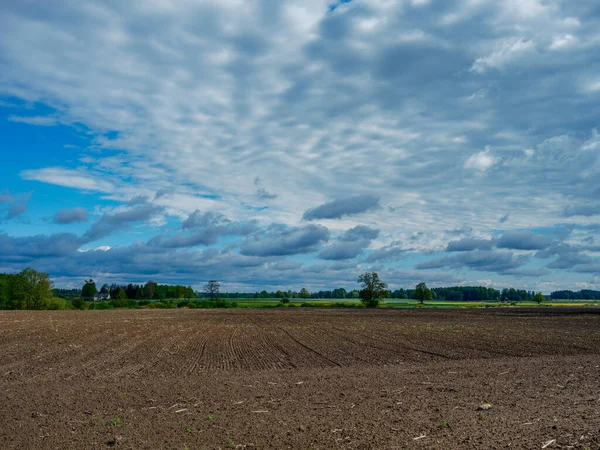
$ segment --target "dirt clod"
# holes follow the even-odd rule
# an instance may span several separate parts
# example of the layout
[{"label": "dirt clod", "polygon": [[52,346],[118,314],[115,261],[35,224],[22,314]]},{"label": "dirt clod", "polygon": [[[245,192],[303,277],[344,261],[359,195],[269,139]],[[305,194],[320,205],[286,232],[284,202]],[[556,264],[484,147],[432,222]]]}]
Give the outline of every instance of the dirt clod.
[{"label": "dirt clod", "polygon": [[493,408],[493,405],[490,403],[482,403],[477,407],[477,411],[485,411],[489,410]]}]

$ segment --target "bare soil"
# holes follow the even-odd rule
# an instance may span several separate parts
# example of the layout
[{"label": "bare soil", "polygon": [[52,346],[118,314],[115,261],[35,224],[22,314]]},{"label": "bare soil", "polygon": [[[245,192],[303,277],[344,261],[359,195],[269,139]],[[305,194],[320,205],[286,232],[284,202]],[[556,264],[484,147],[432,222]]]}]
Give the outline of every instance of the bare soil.
[{"label": "bare soil", "polygon": [[317,449],[348,448],[525,449],[548,448],[600,449],[600,309],[562,308],[459,310],[339,310],[282,308],[274,310],[138,310],[116,311],[0,311],[0,449],[165,449],[268,448]]}]

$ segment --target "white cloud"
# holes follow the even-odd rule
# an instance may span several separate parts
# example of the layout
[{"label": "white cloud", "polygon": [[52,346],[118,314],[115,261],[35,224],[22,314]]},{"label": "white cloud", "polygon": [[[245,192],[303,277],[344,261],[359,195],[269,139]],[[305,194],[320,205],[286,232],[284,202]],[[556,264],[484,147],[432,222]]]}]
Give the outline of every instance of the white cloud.
[{"label": "white cloud", "polygon": [[595,79],[597,80],[592,80],[585,83],[585,88],[584,86],[585,91],[592,93],[600,92],[600,79]]},{"label": "white cloud", "polygon": [[555,36],[552,41],[552,44],[550,45],[550,49],[555,50],[563,49],[568,47],[576,43],[576,39],[573,35],[569,34],[565,34],[563,35]]},{"label": "white cloud", "polygon": [[592,137],[588,140],[584,142],[582,146],[582,150],[588,151],[600,149],[600,134],[597,129],[594,129],[592,133]]},{"label": "white cloud", "polygon": [[8,121],[14,122],[40,126],[53,126],[58,124],[57,119],[52,116],[22,116],[12,115],[8,117]]},{"label": "white cloud", "polygon": [[84,249],[82,248],[78,249],[77,251],[81,253],[99,251],[107,252],[113,249],[109,246],[97,246],[99,247],[89,248]]},{"label": "white cloud", "polygon": [[503,42],[488,56],[477,58],[471,67],[471,71],[478,73],[485,73],[489,68],[498,69],[502,69],[508,64],[517,60],[527,54],[532,52],[535,48],[535,43],[531,40],[526,40],[521,38],[516,40],[508,40]]},{"label": "white cloud", "polygon": [[109,182],[102,179],[100,174],[91,174],[81,170],[72,170],[54,167],[35,170],[28,170],[21,172],[21,177],[27,180],[33,180],[61,186],[85,190],[109,193],[114,191],[114,186]]},{"label": "white cloud", "polygon": [[499,159],[491,154],[490,148],[484,151],[480,152],[471,155],[465,163],[464,167],[468,169],[478,170],[479,171],[484,172],[486,171],[497,163]]}]

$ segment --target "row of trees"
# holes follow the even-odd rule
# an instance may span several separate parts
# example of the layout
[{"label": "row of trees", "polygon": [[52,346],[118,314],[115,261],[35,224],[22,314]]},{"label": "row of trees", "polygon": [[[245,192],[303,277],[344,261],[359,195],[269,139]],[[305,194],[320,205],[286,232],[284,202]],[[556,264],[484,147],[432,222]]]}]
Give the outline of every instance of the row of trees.
[{"label": "row of trees", "polygon": [[104,284],[99,291],[94,280],[90,279],[85,281],[81,291],[81,297],[88,298],[92,298],[98,293],[110,295],[111,299],[139,300],[144,299],[152,300],[155,299],[160,300],[169,299],[190,299],[196,296],[194,291],[191,286],[175,285],[161,285],[153,281],[149,281],[145,284],[129,284],[125,285],[113,284]]},{"label": "row of trees", "polygon": [[[305,288],[303,288],[299,291],[294,291],[290,290],[284,291],[280,290],[269,292],[265,290],[253,293],[241,292],[227,293],[229,292],[220,293],[221,298],[228,299],[252,298],[261,299],[282,299],[286,298],[291,299],[297,298],[302,299],[335,299],[358,298],[358,290],[348,292],[343,288],[335,289],[331,291],[320,291],[311,293]],[[198,297],[209,297],[206,292],[198,293]]]}]

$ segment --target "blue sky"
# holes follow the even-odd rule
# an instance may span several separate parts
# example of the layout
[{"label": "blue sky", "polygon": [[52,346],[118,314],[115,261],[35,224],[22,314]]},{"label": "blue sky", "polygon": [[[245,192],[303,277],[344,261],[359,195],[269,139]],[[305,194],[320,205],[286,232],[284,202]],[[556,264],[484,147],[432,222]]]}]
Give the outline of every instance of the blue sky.
[{"label": "blue sky", "polygon": [[520,287],[548,292],[559,289],[600,288],[600,122],[600,7],[596,0],[460,0],[248,1],[134,1],[126,2],[65,1],[53,2],[0,2],[0,271],[18,271],[28,266],[50,273],[57,286],[77,287],[89,276],[103,283],[156,281],[201,286],[209,279],[220,279],[225,290],[355,288],[358,274],[376,270],[391,287],[411,287],[422,280],[433,286],[458,284]]}]

